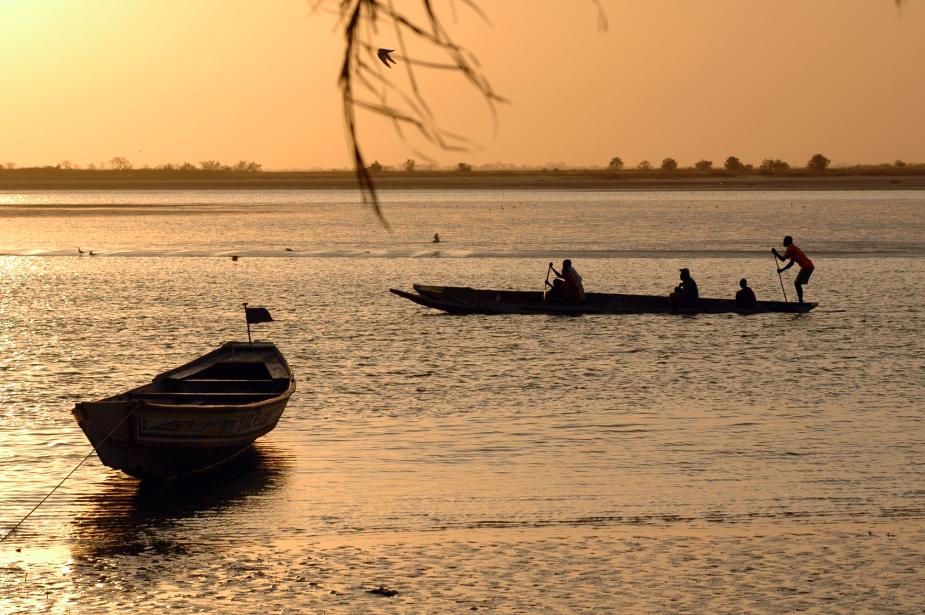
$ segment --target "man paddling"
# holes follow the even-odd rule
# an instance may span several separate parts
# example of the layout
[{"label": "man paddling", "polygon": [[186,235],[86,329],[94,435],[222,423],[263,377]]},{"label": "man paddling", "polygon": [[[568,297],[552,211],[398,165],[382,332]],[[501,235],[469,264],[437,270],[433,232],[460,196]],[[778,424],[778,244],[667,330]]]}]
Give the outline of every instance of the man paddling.
[{"label": "man paddling", "polygon": [[789,263],[782,267],[776,270],[779,274],[790,268],[796,263],[800,265],[800,270],[794,282],[798,298],[800,304],[804,303],[802,286],[808,283],[811,276],[814,270],[814,264],[794,242],[790,235],[784,237],[783,244],[786,248],[783,255],[779,254],[776,249],[772,247],[771,250],[774,256],[781,261],[785,261],[789,259]]},{"label": "man paddling", "polygon": [[552,263],[548,265],[557,278],[563,279],[565,287],[565,293],[569,300],[574,301],[583,301],[585,298],[585,292],[583,286],[581,277],[572,265],[571,259],[565,259],[562,264],[562,272],[560,273],[553,268]]}]

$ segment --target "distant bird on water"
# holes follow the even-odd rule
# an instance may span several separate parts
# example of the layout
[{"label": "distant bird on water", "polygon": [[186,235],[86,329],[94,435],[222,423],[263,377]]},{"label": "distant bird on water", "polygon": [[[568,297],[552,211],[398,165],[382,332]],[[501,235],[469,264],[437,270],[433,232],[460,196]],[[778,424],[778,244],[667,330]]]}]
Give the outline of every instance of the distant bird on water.
[{"label": "distant bird on water", "polygon": [[90,250],[89,252],[89,256],[95,256],[94,251]]},{"label": "distant bird on water", "polygon": [[285,250],[287,252],[293,252],[293,249],[289,247],[286,247]]},{"label": "distant bird on water", "polygon": [[237,255],[233,255],[232,254],[231,259],[233,262],[237,262],[239,258],[239,256]]},{"label": "distant bird on water", "polygon": [[381,48],[377,52],[377,56],[387,67],[391,68],[389,63],[398,64],[389,54],[396,50]]},{"label": "distant bird on water", "polygon": [[434,233],[432,243],[440,243],[440,237],[438,233]]},{"label": "distant bird on water", "polygon": [[78,245],[77,250],[79,254],[79,255],[83,255],[85,252],[79,248],[79,246]]}]

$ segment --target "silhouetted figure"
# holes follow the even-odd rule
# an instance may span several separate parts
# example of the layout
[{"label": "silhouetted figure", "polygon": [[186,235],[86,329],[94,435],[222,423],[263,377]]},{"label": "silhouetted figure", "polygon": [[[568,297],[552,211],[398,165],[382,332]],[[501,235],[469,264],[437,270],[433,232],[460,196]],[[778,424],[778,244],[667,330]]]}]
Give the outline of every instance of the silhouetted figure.
[{"label": "silhouetted figure", "polygon": [[781,268],[777,270],[779,274],[793,266],[795,262],[800,265],[800,270],[794,282],[798,298],[799,303],[803,304],[803,291],[802,286],[808,283],[811,276],[814,270],[814,264],[793,242],[792,236],[784,236],[783,243],[786,249],[783,255],[779,254],[776,249],[772,247],[771,251],[777,259],[784,261],[789,259],[789,263]]},{"label": "silhouetted figure", "polygon": [[432,243],[440,243],[440,237],[438,233],[434,233]]},{"label": "silhouetted figure", "polygon": [[78,245],[77,250],[79,255],[83,255],[85,252],[79,248],[79,246]]},{"label": "silhouetted figure", "polygon": [[681,282],[669,296],[669,302],[672,307],[696,307],[699,300],[699,291],[696,282],[691,276],[688,268],[679,269]]},{"label": "silhouetted figure", "polygon": [[239,258],[239,256],[237,255],[233,255],[232,254],[231,259],[233,262],[237,262]]},{"label": "silhouetted figure", "polygon": [[551,262],[549,265],[556,277],[561,278],[564,282],[565,292],[568,299],[572,301],[582,301],[586,298],[581,277],[573,266],[570,259],[565,259],[562,264],[562,272],[560,273],[553,268]]},{"label": "silhouetted figure", "polygon": [[754,308],[757,304],[757,300],[754,291],[748,286],[747,279],[741,279],[739,284],[741,288],[735,295],[735,301],[736,307],[746,309]]},{"label": "silhouetted figure", "polygon": [[555,278],[551,284],[549,284],[550,288],[546,291],[545,300],[548,301],[561,301],[566,299],[567,295],[565,289],[565,284],[563,280],[559,278]]},{"label": "silhouetted figure", "polygon": [[391,49],[379,48],[377,52],[377,56],[387,67],[391,68],[390,63],[397,64],[397,63],[389,54],[395,51]]}]

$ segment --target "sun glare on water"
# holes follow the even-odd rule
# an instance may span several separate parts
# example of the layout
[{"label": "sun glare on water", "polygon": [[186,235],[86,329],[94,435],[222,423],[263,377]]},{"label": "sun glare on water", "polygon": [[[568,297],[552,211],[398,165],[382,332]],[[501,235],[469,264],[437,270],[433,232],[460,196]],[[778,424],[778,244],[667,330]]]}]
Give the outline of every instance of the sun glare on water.
[{"label": "sun glare on water", "polygon": [[[27,203],[26,195],[22,194],[10,193],[12,194],[0,194],[0,206],[9,205],[21,205]],[[15,1],[13,0],[0,0],[0,3]]]}]

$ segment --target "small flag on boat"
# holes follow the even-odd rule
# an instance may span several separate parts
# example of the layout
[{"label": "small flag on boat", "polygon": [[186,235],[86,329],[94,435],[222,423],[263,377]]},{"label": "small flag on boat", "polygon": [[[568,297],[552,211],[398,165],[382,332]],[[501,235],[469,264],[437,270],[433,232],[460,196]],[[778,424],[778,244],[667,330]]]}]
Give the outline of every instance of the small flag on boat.
[{"label": "small flag on boat", "polygon": [[272,322],[273,320],[267,308],[263,307],[247,307],[245,303],[246,320],[248,324],[253,324],[265,322]]},{"label": "small flag on boat", "polygon": [[243,303],[245,314],[248,337],[248,342],[252,341],[250,328],[251,324],[267,322],[272,322],[273,320],[267,308],[263,307],[248,307],[247,303]]}]

